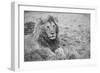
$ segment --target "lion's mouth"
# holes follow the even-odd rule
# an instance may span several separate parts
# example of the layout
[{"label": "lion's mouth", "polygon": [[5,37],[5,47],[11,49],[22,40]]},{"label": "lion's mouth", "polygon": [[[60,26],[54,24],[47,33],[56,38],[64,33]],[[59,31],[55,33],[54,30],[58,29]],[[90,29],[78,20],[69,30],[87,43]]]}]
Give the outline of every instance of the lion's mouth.
[{"label": "lion's mouth", "polygon": [[56,37],[52,35],[52,36],[49,37],[49,39],[55,39]]}]

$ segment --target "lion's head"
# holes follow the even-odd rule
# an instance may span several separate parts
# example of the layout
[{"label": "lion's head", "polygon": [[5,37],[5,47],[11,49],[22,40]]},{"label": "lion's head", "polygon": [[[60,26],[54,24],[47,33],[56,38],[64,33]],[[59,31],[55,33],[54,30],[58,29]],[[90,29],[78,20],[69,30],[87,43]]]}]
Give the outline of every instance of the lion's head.
[{"label": "lion's head", "polygon": [[44,23],[41,19],[41,25],[43,25],[41,28],[44,34],[45,33],[47,35],[48,39],[49,39],[53,40],[57,38],[58,32],[58,28],[57,24],[55,20],[52,16],[48,16],[47,20],[44,21]]},{"label": "lion's head", "polygon": [[59,32],[58,27],[56,20],[53,16],[48,16],[47,19],[43,20],[41,18],[35,29],[34,36],[36,37],[34,39],[38,41],[38,42],[41,46],[48,47],[53,51],[55,51],[55,48],[56,50],[59,46],[58,33]]}]

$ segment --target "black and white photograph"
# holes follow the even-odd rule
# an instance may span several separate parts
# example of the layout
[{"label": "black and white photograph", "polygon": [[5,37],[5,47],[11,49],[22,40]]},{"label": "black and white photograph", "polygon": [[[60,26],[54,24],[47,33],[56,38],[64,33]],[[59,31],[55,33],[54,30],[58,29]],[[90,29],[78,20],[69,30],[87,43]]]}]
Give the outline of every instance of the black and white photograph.
[{"label": "black and white photograph", "polygon": [[56,12],[38,11],[30,11],[26,10],[25,12],[24,10],[24,60],[25,62],[38,61],[43,61],[60,60],[67,60],[84,59],[90,59],[91,57],[91,53],[90,44],[91,42],[90,37],[91,39],[90,32],[90,16],[92,16],[88,13],[82,13],[60,12]]},{"label": "black and white photograph", "polygon": [[16,71],[23,70],[40,70],[40,71],[44,69],[44,70],[51,69],[61,69],[65,68],[65,72],[69,67],[83,67],[92,66],[96,65],[97,62],[96,62],[98,58],[96,54],[99,52],[96,46],[95,47],[96,43],[95,38],[96,40],[98,36],[96,36],[97,32],[96,26],[97,27],[96,19],[97,21],[96,16],[97,16],[96,9],[95,7],[84,6],[70,5],[62,6],[58,5],[52,6],[54,5],[35,5],[32,3],[13,3],[12,10],[12,17],[11,22],[12,20],[11,26],[12,24],[11,31],[12,29],[11,35],[12,33],[11,40],[12,38],[11,59],[11,66],[12,70]]}]

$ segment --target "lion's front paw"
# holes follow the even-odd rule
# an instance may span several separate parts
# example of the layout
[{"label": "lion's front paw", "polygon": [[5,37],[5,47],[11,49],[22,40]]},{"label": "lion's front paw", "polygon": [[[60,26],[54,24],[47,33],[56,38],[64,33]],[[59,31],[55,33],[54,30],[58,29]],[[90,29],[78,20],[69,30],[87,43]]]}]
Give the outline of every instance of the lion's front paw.
[{"label": "lion's front paw", "polygon": [[56,60],[56,54],[50,54],[47,59],[50,60]]},{"label": "lion's front paw", "polygon": [[65,59],[66,57],[65,53],[64,52],[63,48],[59,48],[55,50],[55,52],[57,59],[61,60],[59,59]]}]

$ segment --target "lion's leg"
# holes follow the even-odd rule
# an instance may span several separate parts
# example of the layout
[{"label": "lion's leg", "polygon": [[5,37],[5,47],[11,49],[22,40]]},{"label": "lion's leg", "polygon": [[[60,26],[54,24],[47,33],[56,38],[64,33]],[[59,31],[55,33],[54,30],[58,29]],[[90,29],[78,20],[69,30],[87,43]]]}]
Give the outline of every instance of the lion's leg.
[{"label": "lion's leg", "polygon": [[46,48],[45,48],[47,53],[49,54],[47,58],[47,60],[56,60],[56,54],[55,53],[50,50],[52,49]]},{"label": "lion's leg", "polygon": [[48,48],[41,48],[43,49],[38,49],[34,52],[36,52],[45,60],[52,60],[56,59],[56,57],[55,53],[54,53]]},{"label": "lion's leg", "polygon": [[57,59],[62,60],[60,59],[65,59],[66,57],[63,47],[62,49],[61,47],[57,49],[56,48],[55,53],[57,57]]}]

